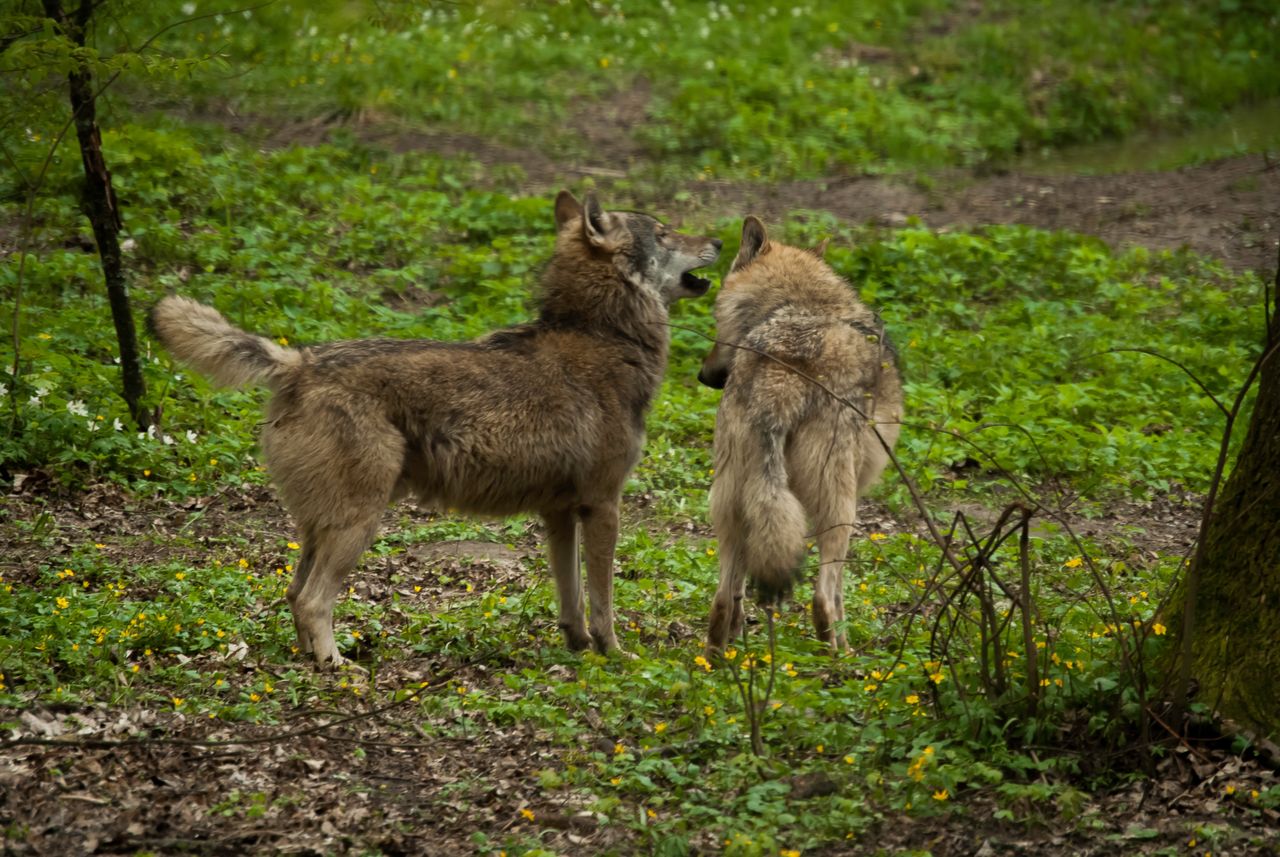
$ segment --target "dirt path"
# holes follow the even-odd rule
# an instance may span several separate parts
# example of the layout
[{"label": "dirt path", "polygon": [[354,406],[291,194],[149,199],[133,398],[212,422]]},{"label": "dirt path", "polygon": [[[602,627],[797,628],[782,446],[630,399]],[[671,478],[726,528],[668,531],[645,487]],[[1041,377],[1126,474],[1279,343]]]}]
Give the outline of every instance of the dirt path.
[{"label": "dirt path", "polygon": [[797,208],[827,210],[851,221],[901,225],[910,215],[935,228],[1011,223],[1097,235],[1115,246],[1138,245],[1160,250],[1186,247],[1198,253],[1221,259],[1234,269],[1269,269],[1275,266],[1277,241],[1280,236],[1280,164],[1254,154],[1175,171],[1092,176],[1009,173],[982,178],[955,172],[934,177],[934,186],[926,191],[899,178],[863,177],[836,178],[822,182],[796,182],[762,186],[728,184],[715,188],[723,208],[758,210],[774,218]]},{"label": "dirt path", "polygon": [[[684,187],[709,214],[731,216],[751,212],[775,220],[796,209],[825,210],[852,222],[897,226],[914,216],[932,229],[1011,223],[1097,235],[1115,246],[1138,245],[1160,250],[1184,247],[1221,260],[1234,269],[1273,270],[1280,244],[1280,162],[1260,155],[1245,155],[1173,171],[1088,175],[1066,175],[1008,172],[982,176],[962,171],[946,171],[919,181],[903,176],[834,176],[819,180],[762,183],[703,181]],[[317,121],[285,123],[249,118],[209,117],[265,146],[312,145],[325,141],[339,127],[371,146],[395,152],[421,151],[473,158],[488,166],[515,165],[526,176],[517,189],[505,184],[504,190],[541,195],[589,177],[604,187],[631,174],[643,175],[648,167],[642,151],[624,138],[595,139],[585,131],[605,123],[632,124],[644,112],[625,100],[608,116],[586,106],[580,110],[581,137],[596,149],[581,159],[562,163],[541,152],[513,147],[465,134],[426,132],[380,121],[357,122],[338,127]],[[648,200],[659,209],[670,206],[669,199]]]}]

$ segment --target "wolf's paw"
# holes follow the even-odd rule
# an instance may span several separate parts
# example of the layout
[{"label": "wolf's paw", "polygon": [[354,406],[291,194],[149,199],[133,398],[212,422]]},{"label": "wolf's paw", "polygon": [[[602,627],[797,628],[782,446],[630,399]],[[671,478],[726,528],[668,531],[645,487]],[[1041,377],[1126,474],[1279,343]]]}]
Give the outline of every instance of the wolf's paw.
[{"label": "wolf's paw", "polygon": [[560,627],[564,635],[567,647],[573,651],[583,651],[589,649],[593,643],[591,635],[587,632],[585,628],[579,628],[571,625],[561,624]]}]

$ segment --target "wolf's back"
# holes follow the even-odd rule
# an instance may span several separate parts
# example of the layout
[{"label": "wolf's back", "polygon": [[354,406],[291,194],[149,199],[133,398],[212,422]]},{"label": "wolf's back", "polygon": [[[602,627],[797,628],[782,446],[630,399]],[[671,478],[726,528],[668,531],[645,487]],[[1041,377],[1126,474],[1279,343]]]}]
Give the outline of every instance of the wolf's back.
[{"label": "wolf's back", "polygon": [[261,381],[272,387],[285,374],[300,363],[301,355],[296,350],[281,346],[267,338],[248,333],[232,325],[216,310],[190,299],[178,296],[168,296],[155,305],[150,314],[150,328],[172,356],[223,386],[239,386],[252,381]]}]

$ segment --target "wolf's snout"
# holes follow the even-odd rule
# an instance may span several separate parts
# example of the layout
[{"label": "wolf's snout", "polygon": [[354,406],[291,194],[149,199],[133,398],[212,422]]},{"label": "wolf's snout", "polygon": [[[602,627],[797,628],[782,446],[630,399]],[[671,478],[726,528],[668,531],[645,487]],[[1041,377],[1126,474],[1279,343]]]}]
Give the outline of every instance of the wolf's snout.
[{"label": "wolf's snout", "polygon": [[718,238],[711,238],[710,241],[711,244],[718,253],[722,249],[723,245],[723,241]]},{"label": "wolf's snout", "polygon": [[724,389],[727,382],[729,373],[727,369],[723,369],[711,368],[704,365],[699,372],[697,376],[698,381],[705,386],[714,389]]}]

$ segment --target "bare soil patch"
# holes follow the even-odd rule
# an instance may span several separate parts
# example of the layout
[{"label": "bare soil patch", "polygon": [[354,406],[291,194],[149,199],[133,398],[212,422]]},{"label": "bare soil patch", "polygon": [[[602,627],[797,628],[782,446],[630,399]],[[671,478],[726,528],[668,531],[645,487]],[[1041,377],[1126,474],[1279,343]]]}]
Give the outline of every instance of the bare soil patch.
[{"label": "bare soil patch", "polygon": [[984,176],[950,172],[923,183],[896,177],[848,177],[757,186],[732,183],[708,183],[713,210],[753,212],[775,219],[797,209],[829,211],[847,220],[900,227],[912,216],[935,230],[1012,223],[1053,230],[1067,230],[1099,236],[1115,247],[1142,246],[1158,250],[1185,248],[1221,260],[1234,269],[1266,270],[1274,267],[1280,224],[1280,163],[1252,154],[1174,171],[1090,176],[1039,175],[1018,173]]},{"label": "bare soil patch", "polygon": [[[738,216],[752,212],[775,221],[795,210],[827,211],[853,222],[901,227],[910,217],[935,230],[1011,223],[1097,235],[1116,247],[1135,245],[1160,250],[1184,248],[1221,260],[1236,270],[1267,270],[1274,267],[1280,231],[1280,163],[1263,155],[1245,155],[1171,171],[1084,175],[1064,175],[1008,171],[989,174],[952,170],[922,177],[835,175],[817,180],[770,182],[699,181],[679,189],[693,194],[692,205],[713,215]],[[542,195],[592,176],[605,188],[614,180],[644,174],[653,164],[630,130],[644,123],[651,88],[642,80],[632,88],[606,100],[578,105],[566,123],[586,149],[584,156],[568,159],[471,135],[420,128],[376,116],[353,117],[338,123],[326,120],[286,121],[264,117],[212,114],[197,118],[217,122],[268,147],[319,144],[338,132],[354,134],[366,144],[394,152],[421,151],[453,156],[468,156],[489,167],[518,166],[525,178],[513,189],[505,172],[500,182],[508,192]],[[668,198],[651,200],[660,211],[675,208]]]}]

